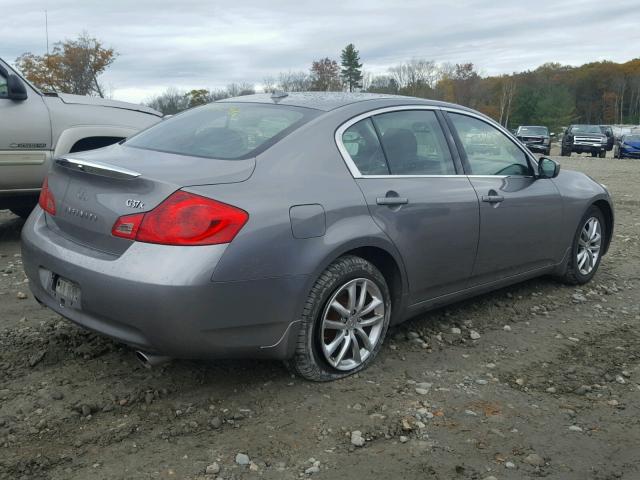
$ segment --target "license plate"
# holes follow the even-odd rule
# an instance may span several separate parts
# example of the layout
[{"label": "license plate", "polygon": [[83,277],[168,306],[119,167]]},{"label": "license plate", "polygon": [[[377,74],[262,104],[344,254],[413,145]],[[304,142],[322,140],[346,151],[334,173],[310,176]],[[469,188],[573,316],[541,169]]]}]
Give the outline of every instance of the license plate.
[{"label": "license plate", "polygon": [[63,278],[54,274],[52,284],[54,293],[62,307],[79,308],[81,291],[79,286],[75,283],[69,280]]}]

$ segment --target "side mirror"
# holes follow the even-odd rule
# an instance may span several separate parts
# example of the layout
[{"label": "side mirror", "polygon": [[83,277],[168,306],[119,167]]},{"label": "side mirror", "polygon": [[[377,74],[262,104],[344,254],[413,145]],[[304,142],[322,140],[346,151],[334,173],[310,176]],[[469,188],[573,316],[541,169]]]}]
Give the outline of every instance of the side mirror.
[{"label": "side mirror", "polygon": [[17,75],[13,74],[9,74],[7,78],[7,98],[17,101],[22,101],[27,99],[27,92],[26,87]]},{"label": "side mirror", "polygon": [[554,160],[547,157],[541,157],[538,162],[538,174],[539,178],[553,178],[557,177],[560,171],[560,164]]}]

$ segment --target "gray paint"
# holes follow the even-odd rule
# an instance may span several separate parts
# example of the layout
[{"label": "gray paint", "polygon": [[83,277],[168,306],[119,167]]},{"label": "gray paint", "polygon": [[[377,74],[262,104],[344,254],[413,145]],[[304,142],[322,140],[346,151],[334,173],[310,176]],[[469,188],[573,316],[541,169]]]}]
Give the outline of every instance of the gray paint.
[{"label": "gray paint", "polygon": [[[24,264],[34,295],[54,310],[76,322],[151,352],[186,358],[245,356],[285,358],[293,353],[301,313],[308,293],[323,270],[340,255],[361,247],[374,247],[391,255],[401,273],[400,295],[393,306],[393,323],[425,310],[531,277],[561,271],[580,217],[595,200],[612,203],[604,187],[580,173],[562,171],[555,180],[526,177],[479,177],[465,174],[457,150],[452,152],[460,174],[451,176],[354,178],[334,139],[339,127],[354,117],[386,107],[416,105],[424,108],[470,110],[446,104],[402,97],[369,96],[329,95],[290,95],[280,102],[307,107],[327,102],[323,113],[246,164],[233,165],[215,160],[159,156],[156,165],[150,153],[124,145],[80,156],[143,173],[136,180],[106,180],[87,175],[75,175],[54,165],[51,184],[57,199],[72,203],[72,188],[83,188],[88,195],[87,207],[104,219],[103,224],[81,227],[79,223],[65,225],[63,217],[53,219],[37,208],[23,229]],[[133,195],[151,209],[178,187],[243,209],[249,213],[249,221],[230,244],[206,247],[182,247],[151,245],[114,238],[108,233],[117,216],[132,213],[122,200]],[[42,279],[42,267],[75,281],[82,286],[82,310],[64,310],[54,301]],[[390,191],[408,199],[407,205],[389,207],[375,202]],[[492,189],[504,195],[504,201],[497,207],[478,201]],[[267,96],[243,97],[241,101],[273,102]],[[537,162],[527,151],[532,167]]]}]

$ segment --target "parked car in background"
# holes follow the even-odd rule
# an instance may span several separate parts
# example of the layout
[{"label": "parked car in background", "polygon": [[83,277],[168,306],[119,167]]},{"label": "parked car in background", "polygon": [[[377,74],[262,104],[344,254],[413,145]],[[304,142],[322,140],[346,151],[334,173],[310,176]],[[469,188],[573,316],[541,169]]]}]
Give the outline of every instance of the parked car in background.
[{"label": "parked car in background", "polygon": [[615,147],[614,156],[619,159],[626,158],[640,158],[640,133],[630,133],[622,136],[619,142]]},{"label": "parked car in background", "polygon": [[606,150],[609,151],[613,150],[614,145],[615,141],[614,133],[612,127],[609,125],[600,125],[601,132],[605,134],[607,138],[607,145]]},{"label": "parked car in background", "polygon": [[218,101],[174,116],[121,143],[96,151],[64,155],[55,161],[41,192],[40,203],[22,230],[23,264],[34,296],[45,305],[74,322],[133,346],[146,363],[168,358],[256,357],[286,359],[295,372],[310,380],[332,380],[357,372],[374,361],[389,327],[426,310],[536,276],[553,274],[572,284],[586,283],[594,276],[611,240],[614,221],[612,201],[606,188],[582,173],[560,170],[559,164],[545,156],[539,160],[501,125],[476,111],[453,104],[389,95],[332,93],[253,95]]},{"label": "parked car in background", "polygon": [[589,153],[594,157],[598,156],[605,158],[609,140],[605,133],[603,133],[599,125],[572,125],[566,129],[562,138],[561,145],[561,156],[570,156],[572,152],[581,153]]},{"label": "parked car in background", "polygon": [[545,155],[549,155],[551,146],[551,137],[555,135],[549,132],[548,128],[544,126],[519,126],[516,132],[516,137],[528,148],[533,152],[541,153]]},{"label": "parked car in background", "polygon": [[18,215],[26,218],[37,202],[38,194],[51,160],[55,156],[103,147],[117,142],[159,121],[163,117],[161,113],[144,106],[92,97],[41,92],[0,59],[0,209],[9,209]]}]

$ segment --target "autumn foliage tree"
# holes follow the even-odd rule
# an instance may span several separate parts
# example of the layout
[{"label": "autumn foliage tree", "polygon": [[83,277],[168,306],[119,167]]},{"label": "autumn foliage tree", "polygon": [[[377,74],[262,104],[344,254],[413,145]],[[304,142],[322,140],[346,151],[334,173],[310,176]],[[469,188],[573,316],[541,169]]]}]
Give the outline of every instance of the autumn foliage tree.
[{"label": "autumn foliage tree", "polygon": [[342,83],[340,79],[340,68],[337,62],[326,57],[325,58],[312,62],[311,70],[311,90],[316,91],[340,91],[342,88]]},{"label": "autumn foliage tree", "polygon": [[43,55],[38,55],[28,52],[17,58],[16,64],[29,81],[41,89],[80,95],[91,95],[104,97],[104,89],[99,80],[100,75],[113,63],[117,55],[113,48],[105,48],[100,41],[90,36],[85,32],[76,39],[55,43],[51,53]]}]

